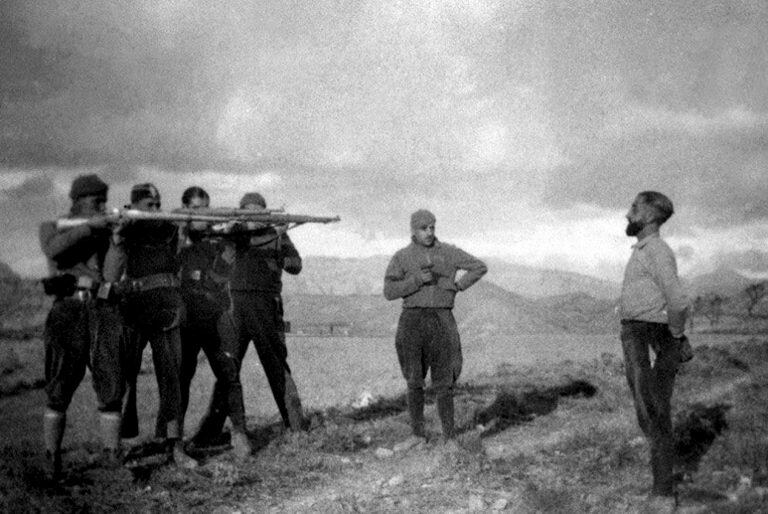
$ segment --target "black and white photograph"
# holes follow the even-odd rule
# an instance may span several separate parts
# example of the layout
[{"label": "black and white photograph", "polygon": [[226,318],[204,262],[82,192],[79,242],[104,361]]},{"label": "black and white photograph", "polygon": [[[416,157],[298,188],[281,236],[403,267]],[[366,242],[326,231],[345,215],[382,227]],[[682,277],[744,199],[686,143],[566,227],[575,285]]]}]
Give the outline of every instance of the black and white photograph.
[{"label": "black and white photograph", "polygon": [[301,2],[266,0],[0,0],[0,409],[0,512],[344,513],[348,512],[701,513],[768,513],[768,3],[758,0],[320,0]]}]

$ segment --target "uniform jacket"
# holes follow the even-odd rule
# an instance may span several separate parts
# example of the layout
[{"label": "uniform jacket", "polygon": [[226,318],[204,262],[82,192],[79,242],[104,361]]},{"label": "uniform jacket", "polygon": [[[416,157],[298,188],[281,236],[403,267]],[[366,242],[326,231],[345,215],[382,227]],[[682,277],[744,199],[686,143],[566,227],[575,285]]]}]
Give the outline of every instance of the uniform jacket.
[{"label": "uniform jacket", "polygon": [[140,220],[132,223],[124,228],[121,232],[121,243],[113,243],[110,247],[105,266],[105,278],[110,281],[119,281],[122,277],[123,271],[129,279],[136,279],[156,274],[177,274],[179,270],[178,252],[179,248],[179,229],[175,222]]},{"label": "uniform jacket", "polygon": [[236,239],[236,253],[235,260],[230,278],[230,290],[235,291],[255,291],[272,294],[280,294],[282,290],[282,271],[284,270],[291,274],[297,275],[302,270],[302,260],[297,250],[287,234],[278,232],[271,227],[256,235],[243,237]]},{"label": "uniform jacket", "polygon": [[199,240],[192,238],[188,244],[182,247],[179,254],[181,286],[181,292],[189,310],[199,309],[209,311],[223,312],[231,306],[227,283],[232,267],[221,257],[224,247],[224,243],[205,239]]},{"label": "uniform jacket", "polygon": [[[436,239],[432,246],[426,247],[414,242],[394,254],[386,270],[384,282],[384,297],[389,300],[403,298],[403,308],[425,307],[430,308],[453,308],[456,291],[463,291],[479,280],[488,271],[485,263],[455,246],[441,242]],[[430,266],[435,279],[432,284],[423,284],[420,278],[421,268]],[[466,270],[465,274],[457,281],[456,277],[458,270]]]}]

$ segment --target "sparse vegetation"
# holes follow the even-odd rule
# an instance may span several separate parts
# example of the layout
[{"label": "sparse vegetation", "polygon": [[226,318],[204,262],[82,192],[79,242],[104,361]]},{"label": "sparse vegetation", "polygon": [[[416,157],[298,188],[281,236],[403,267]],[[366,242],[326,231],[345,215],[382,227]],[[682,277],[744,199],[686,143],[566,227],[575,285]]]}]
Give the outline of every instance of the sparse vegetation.
[{"label": "sparse vegetation", "polygon": [[[36,446],[6,441],[0,451],[0,509],[54,512],[97,510],[199,512],[216,510],[249,512],[440,511],[460,509],[499,510],[518,512],[640,512],[650,483],[645,442],[635,422],[620,359],[607,355],[588,362],[570,361],[551,366],[500,366],[496,371],[462,383],[457,394],[457,416],[464,431],[457,447],[443,446],[436,437],[440,427],[433,405],[427,407],[428,432],[433,436],[427,446],[396,454],[391,448],[410,433],[401,397],[379,398],[364,408],[341,406],[310,412],[311,429],[305,433],[286,433],[264,419],[249,419],[250,436],[258,451],[249,462],[237,462],[226,451],[226,443],[196,454],[203,464],[197,471],[181,471],[166,465],[167,458],[152,458],[162,450],[148,442],[133,447],[131,466],[109,471],[101,466],[96,440],[67,446],[65,480],[55,484],[44,479],[42,454]],[[726,422],[693,459],[693,449],[681,461],[681,502],[705,512],[745,512],[768,508],[768,499],[760,496],[768,476],[768,431],[768,341],[756,339],[746,343],[696,348],[696,358],[684,366],[677,385],[676,422],[681,445],[693,428],[711,423],[718,411]],[[473,427],[480,414],[513,421],[491,435]],[[17,359],[10,357],[11,367],[16,368]]]}]

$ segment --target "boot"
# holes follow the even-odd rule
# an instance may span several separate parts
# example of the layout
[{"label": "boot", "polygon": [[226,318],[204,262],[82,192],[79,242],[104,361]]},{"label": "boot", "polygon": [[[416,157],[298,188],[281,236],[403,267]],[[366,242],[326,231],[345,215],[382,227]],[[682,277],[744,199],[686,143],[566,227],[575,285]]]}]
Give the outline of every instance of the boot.
[{"label": "boot", "polygon": [[290,373],[286,370],[285,375],[285,403],[288,414],[290,429],[293,431],[298,431],[303,429],[304,423],[304,417],[301,402],[296,385]]},{"label": "boot", "polygon": [[139,429],[137,409],[137,402],[136,383],[135,382],[128,384],[128,390],[123,410],[121,429],[121,437],[128,439],[137,437],[139,434]]},{"label": "boot", "polygon": [[252,453],[253,449],[249,439],[245,432],[238,430],[233,430],[231,436],[231,441],[233,454],[240,460],[246,460]]},{"label": "boot", "polygon": [[116,467],[122,464],[120,443],[121,435],[121,425],[122,419],[119,412],[102,412],[100,415],[100,434],[102,443],[104,463],[106,467]]},{"label": "boot", "polygon": [[66,422],[66,414],[47,408],[44,414],[43,425],[44,442],[48,467],[48,472],[53,479],[60,478],[62,471],[61,448]]},{"label": "boot", "polygon": [[426,434],[425,429],[424,411],[425,397],[425,393],[423,388],[408,388],[407,393],[407,404],[413,435],[420,438],[424,438]]},{"label": "boot", "polygon": [[201,421],[198,429],[191,439],[191,443],[197,448],[202,448],[215,445],[221,442],[223,429],[225,418],[218,410],[205,414]]},{"label": "boot", "polygon": [[443,393],[439,393],[436,400],[438,413],[441,422],[443,439],[448,440],[453,439],[455,435],[454,416],[454,406],[453,395],[451,391]]}]

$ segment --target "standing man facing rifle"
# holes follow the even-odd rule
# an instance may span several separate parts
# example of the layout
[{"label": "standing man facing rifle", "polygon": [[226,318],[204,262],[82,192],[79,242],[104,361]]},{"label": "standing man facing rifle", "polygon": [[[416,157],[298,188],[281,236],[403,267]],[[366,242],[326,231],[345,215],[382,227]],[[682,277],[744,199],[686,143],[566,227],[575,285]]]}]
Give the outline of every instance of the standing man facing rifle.
[{"label": "standing man facing rifle", "polygon": [[[178,253],[179,243],[179,228],[174,222],[158,220],[135,220],[116,228],[107,258],[108,264],[104,277],[111,281],[122,280],[120,289],[126,291],[122,306],[130,337],[131,364],[128,379],[134,397],[128,400],[126,407],[135,406],[136,383],[142,360],[143,349],[149,341],[151,347],[159,397],[156,432],[156,437],[164,438],[175,463],[181,467],[192,468],[197,465],[196,461],[186,454],[183,447],[184,416],[181,398],[181,344],[180,329],[185,312],[180,290]],[[145,183],[133,186],[130,195],[131,209],[148,212],[160,212],[161,195],[153,184]],[[128,437],[137,435],[124,429],[124,436]]]},{"label": "standing man facing rifle", "polygon": [[[413,435],[405,442],[405,447],[416,446],[426,438],[424,414],[425,394],[425,379],[429,369],[436,394],[437,408],[442,427],[443,438],[448,441],[455,436],[453,390],[461,371],[462,359],[460,340],[452,310],[456,293],[467,289],[481,278],[487,271],[486,264],[455,246],[439,242],[435,236],[435,217],[429,210],[418,210],[412,214],[410,221],[411,233],[411,244],[395,253],[387,268],[384,281],[384,295],[388,301],[403,298],[403,310],[399,319],[395,344],[401,370],[407,383],[407,402]],[[457,270],[466,270],[465,274],[456,281]]]},{"label": "standing man facing rifle", "polygon": [[[684,334],[688,303],[678,278],[675,256],[670,247],[659,237],[659,229],[673,214],[673,203],[664,195],[654,191],[646,191],[638,194],[626,216],[628,221],[626,235],[637,239],[625,271],[620,299],[621,335],[627,380],[634,400],[638,422],[650,445],[653,481],[651,495],[674,506],[675,487],[673,476],[674,449],[671,416],[671,402],[676,374],[681,361],[681,350],[686,348],[687,340]],[[652,363],[649,357],[651,349],[656,356]]]},{"label": "standing man facing rifle", "polygon": [[121,362],[121,320],[116,306],[97,298],[103,278],[102,269],[109,244],[110,231],[105,213],[108,187],[97,175],[80,175],[73,181],[69,195],[72,201],[69,218],[86,218],[85,223],[63,231],[58,230],[55,222],[44,222],[40,228],[40,243],[49,265],[50,277],[44,281],[46,293],[55,297],[46,321],[44,335],[47,406],[43,420],[44,443],[51,472],[55,478],[62,472],[61,446],[66,424],[66,412],[76,389],[84,377],[86,366],[90,367],[98,402],[101,438],[106,462],[111,465],[119,463],[120,423],[121,402],[124,391],[124,377]]}]

